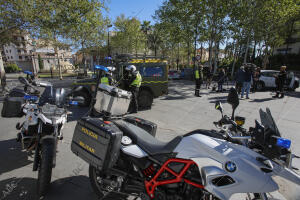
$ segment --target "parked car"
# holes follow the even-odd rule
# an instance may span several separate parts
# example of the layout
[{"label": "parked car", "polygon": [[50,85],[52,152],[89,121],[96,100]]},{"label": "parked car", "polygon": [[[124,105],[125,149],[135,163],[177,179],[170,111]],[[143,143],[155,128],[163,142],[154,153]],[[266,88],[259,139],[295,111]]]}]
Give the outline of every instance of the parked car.
[{"label": "parked car", "polygon": [[[279,71],[275,70],[261,70],[261,74],[257,87],[258,90],[263,90],[267,88],[276,88],[275,77],[275,76],[279,74]],[[299,78],[295,76],[293,72],[288,72],[287,75],[287,79],[285,83],[285,88],[290,90],[294,90],[299,87]]]},{"label": "parked car", "polygon": [[168,75],[168,79],[177,80],[175,79],[179,80],[180,78],[180,72],[176,70],[169,70]]}]

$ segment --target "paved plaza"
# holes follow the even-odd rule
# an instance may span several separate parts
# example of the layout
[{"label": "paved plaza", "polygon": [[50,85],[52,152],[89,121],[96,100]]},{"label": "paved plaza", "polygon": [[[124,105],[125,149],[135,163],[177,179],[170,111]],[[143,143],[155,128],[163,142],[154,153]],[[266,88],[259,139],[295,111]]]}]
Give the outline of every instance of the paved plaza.
[{"label": "paved plaza", "polygon": [[[213,122],[219,120],[221,116],[219,112],[214,109],[215,100],[223,102],[225,114],[231,115],[231,107],[226,103],[227,93],[214,93],[204,89],[200,91],[202,92],[202,98],[194,97],[193,93],[194,85],[192,82],[182,81],[170,81],[169,94],[154,100],[153,106],[151,110],[142,111],[135,115],[154,122],[158,124],[157,138],[163,141],[167,141],[178,135],[183,134],[196,129],[215,129]],[[22,122],[23,118],[0,118],[0,200],[4,199],[11,200],[24,199],[28,200],[35,199],[37,173],[32,171],[32,158],[26,152],[22,152],[20,148],[20,144],[16,142],[16,131],[15,126],[17,122]],[[86,199],[97,199],[90,185],[88,177],[88,165],[82,160],[71,152],[70,145],[76,121],[88,109],[76,108],[65,127],[63,131],[64,135],[64,140],[58,143],[57,164],[53,171],[52,178],[51,189],[45,199],[56,200],[75,199],[73,200]],[[272,95],[270,91],[262,92],[258,92],[250,95],[251,100],[241,100],[235,115],[246,117],[246,127],[254,126],[254,120],[259,118],[259,108],[264,108],[269,107],[278,126],[283,136],[292,140],[292,150],[295,154],[300,155],[300,137],[299,133],[300,125],[300,91],[288,92],[284,99],[272,99]],[[277,178],[278,183],[280,186],[280,193],[276,192],[271,194],[276,199],[284,199],[293,200],[300,199],[299,191],[300,187],[281,179]],[[294,160],[294,166],[300,169],[300,160]],[[232,199],[240,199],[238,195]],[[2,110],[2,98],[0,108]],[[116,196],[110,199],[118,199]]]}]

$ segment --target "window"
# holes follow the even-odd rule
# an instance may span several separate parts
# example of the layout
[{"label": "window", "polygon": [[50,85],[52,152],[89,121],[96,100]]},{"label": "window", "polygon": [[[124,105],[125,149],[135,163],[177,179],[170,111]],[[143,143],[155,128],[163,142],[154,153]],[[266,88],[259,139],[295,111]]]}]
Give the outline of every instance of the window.
[{"label": "window", "polygon": [[19,59],[22,60],[22,56],[19,56]]},{"label": "window", "polygon": [[140,74],[144,77],[162,77],[164,73],[163,70],[163,68],[159,66],[155,66],[157,67],[141,67],[139,68]]},{"label": "window", "polygon": [[11,56],[11,59],[13,59],[13,56]]},{"label": "window", "polygon": [[18,53],[21,53],[21,50],[18,50]]},{"label": "window", "polygon": [[11,50],[8,51],[11,53]]},{"label": "window", "polygon": [[8,53],[8,50],[6,50],[6,53]]},{"label": "window", "polygon": [[51,61],[47,60],[48,63],[51,63],[49,62]]}]

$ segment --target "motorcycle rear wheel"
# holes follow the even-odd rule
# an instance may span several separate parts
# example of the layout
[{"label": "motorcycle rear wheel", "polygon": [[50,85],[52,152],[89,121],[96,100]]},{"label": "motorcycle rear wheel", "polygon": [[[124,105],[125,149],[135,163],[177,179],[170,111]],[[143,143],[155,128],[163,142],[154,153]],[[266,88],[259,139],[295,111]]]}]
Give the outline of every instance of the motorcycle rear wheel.
[{"label": "motorcycle rear wheel", "polygon": [[44,197],[49,187],[51,180],[53,164],[54,152],[54,142],[55,141],[46,139],[42,141],[41,149],[40,162],[38,174],[37,187],[37,193],[39,197]]}]

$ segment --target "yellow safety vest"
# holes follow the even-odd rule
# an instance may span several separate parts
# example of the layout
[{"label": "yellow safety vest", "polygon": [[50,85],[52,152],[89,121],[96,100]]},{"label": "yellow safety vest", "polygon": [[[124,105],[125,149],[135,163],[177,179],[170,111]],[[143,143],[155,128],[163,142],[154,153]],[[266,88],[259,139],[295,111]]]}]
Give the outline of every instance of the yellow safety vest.
[{"label": "yellow safety vest", "polygon": [[101,80],[101,84],[109,85],[109,81],[108,77],[102,77]]},{"label": "yellow safety vest", "polygon": [[200,79],[199,72],[199,70],[195,70],[195,77],[196,79]]},{"label": "yellow safety vest", "polygon": [[131,86],[140,87],[141,86],[142,78],[139,72],[137,72],[136,78],[131,84]]}]

